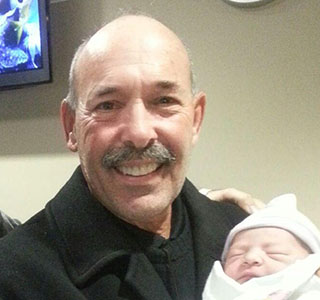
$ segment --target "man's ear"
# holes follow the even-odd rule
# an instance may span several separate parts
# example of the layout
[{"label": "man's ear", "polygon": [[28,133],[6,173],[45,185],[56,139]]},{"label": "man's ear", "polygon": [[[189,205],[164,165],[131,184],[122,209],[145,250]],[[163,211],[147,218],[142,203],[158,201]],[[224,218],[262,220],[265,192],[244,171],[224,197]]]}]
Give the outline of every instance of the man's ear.
[{"label": "man's ear", "polygon": [[199,137],[201,127],[204,116],[206,101],[206,97],[205,93],[201,92],[199,92],[194,98],[193,100],[194,104],[194,110],[193,129],[193,133],[192,144],[195,145]]},{"label": "man's ear", "polygon": [[75,112],[66,101],[65,99],[61,101],[60,114],[60,119],[63,127],[64,133],[65,138],[67,143],[67,146],[71,151],[76,152],[77,150],[77,140],[75,132]]}]

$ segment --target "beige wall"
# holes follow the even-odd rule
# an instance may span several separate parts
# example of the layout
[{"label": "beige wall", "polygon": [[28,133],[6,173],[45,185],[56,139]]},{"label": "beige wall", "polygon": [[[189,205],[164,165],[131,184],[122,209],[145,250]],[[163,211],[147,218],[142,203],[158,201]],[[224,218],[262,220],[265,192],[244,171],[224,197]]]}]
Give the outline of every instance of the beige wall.
[{"label": "beige wall", "polygon": [[217,188],[232,186],[247,191],[264,200],[285,192],[297,193],[300,208],[320,226],[320,132],[319,114],[320,110],[320,0],[276,0],[261,9],[241,9],[230,6],[221,0],[71,0],[51,5],[52,59],[54,83],[0,93],[0,207],[12,216],[25,220],[41,208],[57,191],[71,174],[78,161],[76,156],[67,152],[60,127],[58,113],[60,101],[67,92],[67,74],[72,55],[79,42],[101,24],[119,14],[120,8],[126,11],[143,11],[154,16],[176,31],[188,45],[193,55],[194,67],[199,87],[207,92],[208,98],[207,113],[200,141],[194,152],[189,177],[199,186],[209,186]]}]

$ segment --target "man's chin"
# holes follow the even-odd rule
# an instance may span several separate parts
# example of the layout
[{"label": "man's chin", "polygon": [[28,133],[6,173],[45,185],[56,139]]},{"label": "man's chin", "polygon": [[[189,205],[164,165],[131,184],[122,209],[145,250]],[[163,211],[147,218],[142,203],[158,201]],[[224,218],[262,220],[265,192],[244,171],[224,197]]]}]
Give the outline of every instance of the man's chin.
[{"label": "man's chin", "polygon": [[126,222],[134,225],[148,223],[153,223],[167,218],[171,216],[171,200],[168,198],[164,199],[163,196],[160,198],[149,193],[149,194],[140,195],[135,197],[130,196],[130,200],[125,201],[124,199],[117,201],[113,207],[110,207],[110,203],[106,203],[106,207],[115,215]]}]

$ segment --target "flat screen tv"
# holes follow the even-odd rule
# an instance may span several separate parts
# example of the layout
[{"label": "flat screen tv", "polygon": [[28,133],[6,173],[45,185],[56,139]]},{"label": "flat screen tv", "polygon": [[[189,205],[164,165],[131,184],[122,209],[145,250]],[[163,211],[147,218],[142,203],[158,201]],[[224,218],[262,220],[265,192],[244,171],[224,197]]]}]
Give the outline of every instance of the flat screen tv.
[{"label": "flat screen tv", "polygon": [[0,0],[0,90],[21,87],[30,84],[35,84],[49,82],[51,81],[49,35],[49,4],[48,0]]}]

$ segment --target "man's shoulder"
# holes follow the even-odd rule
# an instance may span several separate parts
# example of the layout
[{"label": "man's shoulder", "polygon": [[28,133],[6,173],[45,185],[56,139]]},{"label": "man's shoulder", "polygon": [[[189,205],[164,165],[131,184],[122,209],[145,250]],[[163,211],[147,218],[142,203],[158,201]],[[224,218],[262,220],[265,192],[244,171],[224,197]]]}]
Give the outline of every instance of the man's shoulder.
[{"label": "man's shoulder", "polygon": [[0,240],[0,252],[2,251],[1,249],[8,248],[16,254],[20,251],[23,253],[30,247],[32,248],[36,247],[36,241],[39,239],[43,239],[48,231],[47,228],[44,211],[41,211],[26,222],[18,227]]},{"label": "man's shoulder", "polygon": [[5,265],[9,269],[13,266],[21,267],[21,265],[32,265],[33,263],[52,259],[51,255],[52,251],[53,240],[50,228],[45,211],[44,209],[35,215],[30,219],[16,228],[0,240],[0,258],[0,264],[2,268],[1,274],[3,275],[3,269]]},{"label": "man's shoulder", "polygon": [[48,228],[44,211],[41,211],[25,223],[21,225],[0,240],[0,263],[1,267],[0,278],[0,298],[13,289],[13,284],[16,285],[15,290],[20,291],[27,289],[34,284],[41,281],[45,282],[46,278],[44,276],[49,273],[55,273],[57,269],[62,268],[62,264],[58,253],[53,251],[52,242]]},{"label": "man's shoulder", "polygon": [[213,215],[221,221],[225,222],[230,223],[230,226],[234,226],[245,218],[248,214],[238,206],[232,203],[224,201],[214,201],[205,196],[199,192],[197,188],[187,179],[184,185],[182,190],[182,194],[185,200],[186,205],[190,208],[191,212],[195,211],[195,217],[199,216],[204,217],[212,217]]}]

